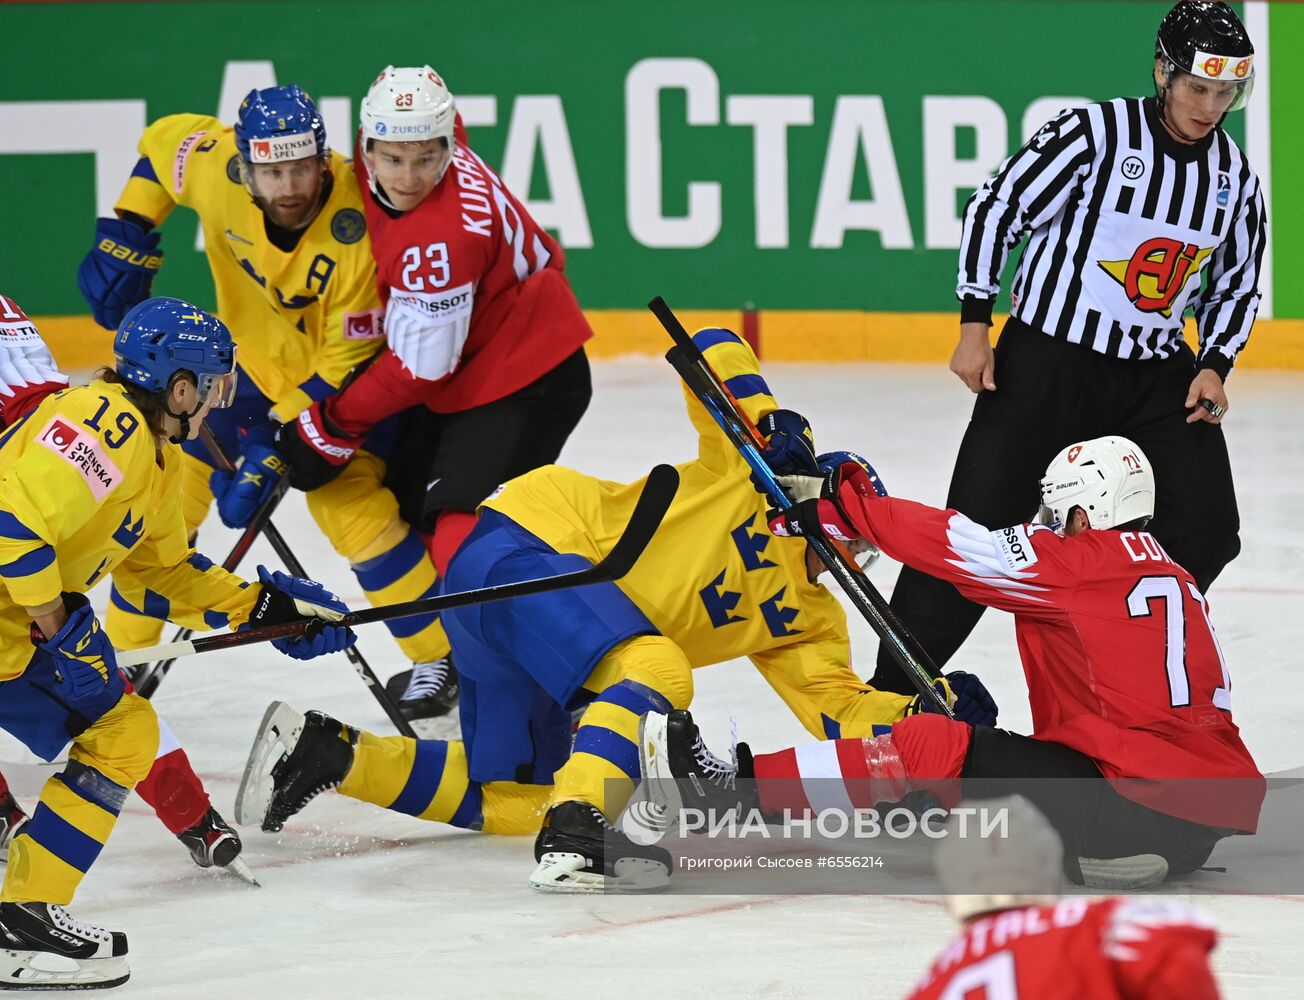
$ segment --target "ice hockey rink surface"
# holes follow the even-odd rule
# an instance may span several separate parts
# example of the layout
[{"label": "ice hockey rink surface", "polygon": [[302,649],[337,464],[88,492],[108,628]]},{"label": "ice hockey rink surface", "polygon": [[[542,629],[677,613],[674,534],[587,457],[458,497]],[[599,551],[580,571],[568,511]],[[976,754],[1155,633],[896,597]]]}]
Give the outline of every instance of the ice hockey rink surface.
[{"label": "ice hockey rink surface", "polygon": [[[263,888],[194,867],[185,851],[135,796],[74,904],[74,916],[129,933],[133,978],[114,998],[528,998],[663,996],[676,998],[903,998],[954,929],[939,900],[884,877],[884,894],[872,896],[572,896],[535,894],[525,887],[532,865],[531,838],[495,838],[420,821],[327,793],[275,836],[244,827],[245,856]],[[1299,719],[1304,706],[1304,375],[1238,371],[1228,383],[1232,406],[1225,425],[1240,499],[1243,550],[1208,594],[1213,618],[1227,656],[1235,717],[1263,772],[1304,765]],[[768,365],[765,373],[782,404],[809,416],[821,450],[850,449],[869,457],[894,495],[941,504],[972,397],[943,366]],[[268,702],[278,698],[384,734],[393,730],[342,655],[304,664],[262,647],[180,661],[155,698],[227,819],[252,737]],[[682,461],[696,452],[674,371],[657,358],[595,363],[595,400],[562,455],[562,462],[603,478],[631,480],[661,461]],[[1304,996],[1304,896],[1188,895],[1216,916],[1222,933],[1214,964],[1226,997],[1262,1000]],[[730,715],[736,716],[739,736],[763,752],[809,738],[745,660],[697,670],[694,711],[710,745],[728,747]],[[951,666],[979,672],[1001,705],[1001,726],[1026,732],[1031,721],[1010,618],[990,611]],[[354,603],[360,600],[357,583],[313,526],[299,493],[290,495],[275,520],[310,573]],[[0,748],[12,789],[28,805],[55,766],[30,764],[15,743]],[[359,646],[383,678],[404,666],[382,626],[361,631]],[[871,674],[877,640],[864,622],[851,621],[857,673]],[[220,561],[236,537],[211,517],[200,533],[200,550]],[[886,593],[896,577],[896,565],[882,559],[870,575]],[[277,565],[262,541],[254,549],[255,560]],[[102,610],[107,587],[91,595]]]}]

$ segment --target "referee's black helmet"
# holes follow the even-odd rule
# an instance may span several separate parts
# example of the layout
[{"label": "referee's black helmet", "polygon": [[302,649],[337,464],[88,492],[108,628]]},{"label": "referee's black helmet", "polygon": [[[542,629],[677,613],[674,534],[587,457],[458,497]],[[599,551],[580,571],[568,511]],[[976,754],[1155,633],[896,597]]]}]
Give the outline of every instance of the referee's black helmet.
[{"label": "referee's black helmet", "polygon": [[1254,47],[1243,24],[1235,12],[1227,3],[1202,0],[1180,0],[1165,16],[1158,28],[1155,45],[1155,58],[1164,61],[1169,74],[1175,69],[1197,77],[1237,83],[1237,97],[1228,111],[1244,107],[1252,87]]}]

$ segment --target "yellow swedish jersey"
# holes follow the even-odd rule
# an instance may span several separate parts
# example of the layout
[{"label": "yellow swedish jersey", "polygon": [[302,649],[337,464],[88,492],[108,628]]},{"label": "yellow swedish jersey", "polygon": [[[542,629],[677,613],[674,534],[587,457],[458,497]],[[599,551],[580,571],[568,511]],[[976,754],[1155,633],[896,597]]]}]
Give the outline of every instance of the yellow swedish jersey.
[{"label": "yellow swedish jersey", "polygon": [[[694,668],[746,655],[801,719],[816,735],[870,735],[870,725],[897,721],[911,698],[878,691],[860,683],[851,671],[845,611],[825,586],[807,581],[804,540],[772,536],[766,521],[767,502],[752,488],[747,464],[699,402],[685,391],[689,415],[700,435],[698,459],[677,465],[681,482],[675,499],[651,543],[629,574],[616,583],[666,637],[678,644]],[[558,551],[578,554],[596,562],[610,550],[627,523],[645,481],[628,484],[599,480],[560,466],[546,466],[511,481],[482,505],[505,514]],[[753,421],[777,408],[749,346],[729,331],[707,329],[694,338]],[[863,695],[840,720],[821,719],[811,704],[829,686],[848,689],[843,694]]]},{"label": "yellow swedish jersey", "polygon": [[65,592],[85,592],[110,573],[126,601],[198,630],[240,625],[248,618],[258,591],[191,550],[181,511],[182,451],[170,442],[160,448],[122,386],[98,381],[49,396],[32,414],[0,435],[0,681],[20,675],[31,657],[28,608],[43,606]]},{"label": "yellow swedish jersey", "polygon": [[273,412],[283,423],[338,388],[350,369],[376,352],[384,345],[374,267],[357,180],[347,160],[333,151],[329,159],[334,185],[324,206],[290,251],[281,251],[266,236],[265,218],[241,182],[233,130],[210,116],[173,114],[149,125],[138,146],[150,167],[138,166],[115,207],[147,217],[161,225],[176,204],[193,208],[199,216],[217,292],[217,314],[228,324],[239,347],[239,363],[273,404]]}]

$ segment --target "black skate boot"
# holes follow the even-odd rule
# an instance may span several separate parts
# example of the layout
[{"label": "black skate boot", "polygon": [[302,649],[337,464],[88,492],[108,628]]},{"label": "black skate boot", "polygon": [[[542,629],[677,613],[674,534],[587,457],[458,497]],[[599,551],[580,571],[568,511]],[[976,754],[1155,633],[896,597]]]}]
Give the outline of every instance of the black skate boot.
[{"label": "black skate boot", "polygon": [[29,817],[7,790],[0,798],[0,862],[7,862],[9,847],[15,837],[19,835]]},{"label": "black skate boot", "polygon": [[564,893],[582,893],[609,890],[625,892],[644,892],[660,890],[668,887],[671,862],[669,852],[657,846],[637,844],[608,822],[597,807],[587,802],[569,801],[551,807],[535,842],[534,853],[538,866],[529,881],[530,887],[542,891]]},{"label": "black skate boot", "polygon": [[82,923],[74,918],[60,905],[40,902],[3,902],[0,908],[0,990],[69,990],[110,988],[126,982],[130,974],[126,959],[127,935]]},{"label": "black skate boot", "polygon": [[202,868],[216,867],[226,869],[255,886],[259,885],[249,868],[240,856],[242,849],[242,842],[238,834],[217,812],[212,806],[198,824],[176,836],[188,848],[195,863]]},{"label": "black skate boot", "polygon": [[457,706],[460,692],[458,675],[450,655],[438,660],[414,664],[412,669],[395,675],[386,682],[386,691],[395,702],[401,715],[410,722],[447,716]]},{"label": "black skate boot", "polygon": [[704,744],[690,712],[680,710],[667,714],[649,713],[640,720],[640,750],[643,781],[641,792],[653,809],[668,818],[684,808],[700,811],[708,820],[736,810],[743,818],[758,805],[751,751],[745,743],[736,744],[733,762],[715,756]]},{"label": "black skate boot", "polygon": [[318,711],[301,714],[282,702],[275,702],[268,709],[252,749],[236,802],[236,819],[243,824],[258,822],[265,832],[279,832],[288,820],[320,793],[337,787],[344,779],[352,765],[359,732]]}]

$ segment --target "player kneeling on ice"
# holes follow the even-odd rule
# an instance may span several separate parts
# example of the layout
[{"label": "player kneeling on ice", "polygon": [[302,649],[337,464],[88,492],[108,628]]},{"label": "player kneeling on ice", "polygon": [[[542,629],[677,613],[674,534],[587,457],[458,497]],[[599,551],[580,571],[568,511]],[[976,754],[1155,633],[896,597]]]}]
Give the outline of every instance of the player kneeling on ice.
[{"label": "player kneeling on ice", "polygon": [[934,862],[948,909],[962,926],[910,993],[908,1000],[939,1000],[956,997],[1024,997],[1053,1000],[1090,997],[1094,1000],[1217,1000],[1219,993],[1209,962],[1218,938],[1211,917],[1181,902],[1152,898],[1061,898],[1063,847],[1053,826],[1026,798],[1012,796],[967,804],[1005,820],[990,836],[980,836],[975,826],[952,824],[938,846]]},{"label": "player kneeling on ice", "polygon": [[[867,540],[896,560],[952,583],[971,600],[1012,612],[1034,720],[1032,737],[986,727],[971,728],[938,715],[915,715],[870,738],[845,739],[754,756],[741,744],[736,767],[707,752],[688,713],[652,714],[643,722],[641,742],[645,778],[698,780],[693,785],[648,781],[654,802],[673,808],[678,794],[688,806],[731,808],[742,802],[769,816],[810,811],[800,780],[817,774],[847,781],[847,798],[857,809],[899,799],[912,790],[930,790],[946,804],[958,798],[1024,793],[1044,811],[1064,839],[1068,877],[1100,889],[1153,883],[1200,868],[1222,836],[1255,831],[1266,785],[1231,718],[1229,678],[1204,598],[1189,575],[1143,529],[1153,513],[1155,486],[1150,464],[1139,448],[1123,438],[1101,438],[1070,446],[1052,461],[1042,482],[1043,522],[990,531],[959,513],[883,496],[860,464],[845,463],[823,477],[780,477],[798,505],[814,505],[821,525],[836,538]],[[770,513],[776,534],[801,531],[794,511]]]},{"label": "player kneeling on ice", "polygon": [[[845,613],[837,598],[815,580],[823,568],[802,539],[774,537],[766,523],[766,505],[751,486],[749,468],[700,403],[686,393],[690,417],[700,436],[698,458],[678,465],[680,489],[644,555],[621,581],[443,612],[443,620],[463,675],[462,742],[422,741],[361,733],[314,711],[306,716],[274,704],[255,743],[237,805],[237,819],[274,831],[325,788],[415,816],[495,833],[537,833],[533,888],[577,893],[611,887],[645,889],[665,886],[670,857],[661,847],[637,845],[608,822],[620,813],[638,780],[638,722],[643,713],[687,707],[693,695],[692,668],[747,656],[814,737],[865,736],[920,709],[921,698],[875,691],[852,673]],[[445,587],[458,592],[583,569],[607,555],[644,485],[602,481],[560,466],[547,466],[510,481],[481,505],[476,526],[450,562]],[[748,345],[729,330],[699,332],[694,339],[768,436],[768,459],[778,472],[817,472],[820,465],[805,420],[778,407]],[[959,717],[993,723],[995,706],[977,678],[956,672],[943,686]],[[584,711],[572,741],[571,711]],[[831,470],[847,456],[838,453],[823,460]]]},{"label": "player kneeling on ice", "polygon": [[[155,298],[128,311],[114,338],[115,364],[88,385],[54,394],[0,436],[0,725],[43,759],[52,760],[72,738],[68,767],[47,781],[37,808],[12,841],[0,901],[0,989],[90,988],[117,985],[128,979],[126,935],[81,923],[63,909],[106,841],[129,790],[151,770],[159,742],[159,725],[150,702],[127,691],[114,652],[83,592],[111,572],[124,596],[193,629],[256,626],[309,618],[338,619],[346,609],[318,584],[261,569],[254,586],[217,567],[189,547],[180,506],[180,442],[195,437],[208,410],[228,404],[234,391],[235,352],[230,333],[218,319],[178,299]],[[327,625],[308,639],[280,643],[281,652],[303,659],[344,648],[353,640],[349,630]]]}]

